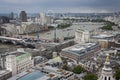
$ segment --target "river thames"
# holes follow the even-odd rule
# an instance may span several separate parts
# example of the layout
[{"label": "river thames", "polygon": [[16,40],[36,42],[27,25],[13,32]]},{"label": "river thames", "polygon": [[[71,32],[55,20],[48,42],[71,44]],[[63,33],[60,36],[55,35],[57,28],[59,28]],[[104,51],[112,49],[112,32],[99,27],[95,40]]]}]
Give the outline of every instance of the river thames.
[{"label": "river thames", "polygon": [[[86,22],[82,22],[80,23],[74,24],[71,26],[67,28],[61,29],[57,29],[56,31],[57,37],[57,38],[62,39],[64,37],[70,37],[75,35],[75,31],[80,28],[86,30],[90,31],[96,29],[97,29],[105,25],[102,23],[96,23]],[[54,32],[55,30],[50,30],[48,31],[37,33],[28,34],[31,36],[37,36],[38,33],[40,37],[40,38],[44,39],[53,40],[54,36]],[[5,44],[1,43],[0,44],[0,53],[2,53],[13,50],[18,49],[16,48],[22,47],[20,46],[9,44],[5,43],[7,44],[3,43]]]},{"label": "river thames", "polygon": [[[104,26],[104,23],[100,23],[86,22],[83,22],[79,23],[75,24],[75,23],[71,26],[67,28],[61,29],[57,29],[56,32],[56,37],[60,39],[64,37],[71,37],[75,35],[75,31],[80,28],[86,30],[90,31],[96,29],[100,28],[100,27]],[[37,36],[39,34],[40,38],[45,39],[53,40],[52,39],[54,38],[54,34],[55,30],[49,30],[51,31],[40,32],[42,33],[37,33],[29,34],[31,36]]]}]

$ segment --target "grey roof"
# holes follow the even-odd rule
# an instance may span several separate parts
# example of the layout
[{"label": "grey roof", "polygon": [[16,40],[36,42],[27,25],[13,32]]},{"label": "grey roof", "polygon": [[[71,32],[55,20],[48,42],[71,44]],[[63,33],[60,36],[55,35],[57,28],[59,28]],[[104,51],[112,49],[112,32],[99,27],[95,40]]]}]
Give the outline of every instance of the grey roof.
[{"label": "grey roof", "polygon": [[62,51],[74,54],[79,55],[77,56],[83,55],[90,52],[92,50],[97,46],[98,46],[98,43],[86,43],[84,44],[78,44],[71,47],[66,48],[62,50]]}]

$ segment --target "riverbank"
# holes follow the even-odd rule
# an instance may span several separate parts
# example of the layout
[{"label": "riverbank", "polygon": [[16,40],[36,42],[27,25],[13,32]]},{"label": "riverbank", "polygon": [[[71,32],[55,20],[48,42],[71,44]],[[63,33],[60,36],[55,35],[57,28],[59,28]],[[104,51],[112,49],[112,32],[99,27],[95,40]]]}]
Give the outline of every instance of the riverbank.
[{"label": "riverbank", "polygon": [[[98,23],[86,22],[82,22],[80,23],[74,23],[76,24],[73,23],[70,27],[59,29],[58,27],[56,30],[56,38],[63,39],[65,37],[71,37],[75,36],[75,31],[80,28],[86,30],[90,31],[96,29],[97,29],[105,25],[102,23],[100,23],[96,22]],[[37,36],[39,33],[39,37],[43,39],[53,40],[54,38],[55,29],[49,29],[51,30],[41,32],[28,34],[28,35],[33,36]]]}]

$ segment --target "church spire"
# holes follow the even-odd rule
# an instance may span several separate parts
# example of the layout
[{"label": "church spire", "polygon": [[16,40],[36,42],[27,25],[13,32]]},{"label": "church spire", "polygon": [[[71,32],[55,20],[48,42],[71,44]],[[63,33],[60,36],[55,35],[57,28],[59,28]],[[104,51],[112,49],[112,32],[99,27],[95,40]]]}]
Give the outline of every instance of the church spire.
[{"label": "church spire", "polygon": [[104,68],[103,66],[102,71],[98,80],[115,80],[113,77],[113,72],[111,67],[110,66],[110,61],[109,54],[106,55],[106,60],[104,64]]}]

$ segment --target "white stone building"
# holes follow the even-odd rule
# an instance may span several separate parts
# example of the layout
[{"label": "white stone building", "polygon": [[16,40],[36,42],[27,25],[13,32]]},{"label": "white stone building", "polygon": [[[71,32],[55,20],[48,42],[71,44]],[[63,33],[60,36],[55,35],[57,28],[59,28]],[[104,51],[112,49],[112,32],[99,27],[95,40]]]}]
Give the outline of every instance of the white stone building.
[{"label": "white stone building", "polygon": [[78,29],[77,31],[76,29],[75,36],[75,42],[81,44],[87,42],[89,42],[90,34],[90,32],[86,30]]},{"label": "white stone building", "polygon": [[12,75],[15,75],[21,72],[30,68],[34,66],[34,62],[31,57],[31,54],[23,51],[18,50],[20,51],[17,51],[9,53],[11,55],[6,56],[6,69],[12,72]]},{"label": "white stone building", "polygon": [[44,13],[40,13],[40,21],[41,25],[45,25],[47,22],[46,18],[46,14]]}]

